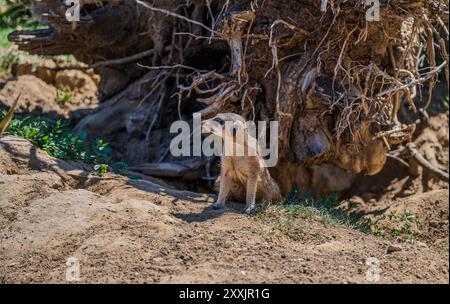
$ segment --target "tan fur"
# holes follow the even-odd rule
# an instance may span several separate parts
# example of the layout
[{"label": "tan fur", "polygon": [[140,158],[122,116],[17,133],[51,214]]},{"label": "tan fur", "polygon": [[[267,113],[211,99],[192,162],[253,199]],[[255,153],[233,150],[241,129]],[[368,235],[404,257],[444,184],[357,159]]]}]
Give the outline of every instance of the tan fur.
[{"label": "tan fur", "polygon": [[[221,156],[221,175],[217,182],[219,186],[219,194],[218,199],[214,206],[215,209],[223,208],[230,194],[237,198],[245,197],[246,205],[244,212],[249,213],[255,208],[255,199],[277,200],[281,198],[279,187],[270,175],[268,169],[263,166],[263,160],[261,156]],[[233,121],[244,121],[243,118],[236,114],[220,114],[211,120],[215,120],[218,117],[223,118],[220,120]],[[222,139],[227,140],[224,130],[224,125],[222,125]],[[244,148],[248,152],[248,146],[247,137],[245,137]],[[235,144],[235,138],[228,138],[234,142]],[[208,120],[204,123],[208,124]]]}]

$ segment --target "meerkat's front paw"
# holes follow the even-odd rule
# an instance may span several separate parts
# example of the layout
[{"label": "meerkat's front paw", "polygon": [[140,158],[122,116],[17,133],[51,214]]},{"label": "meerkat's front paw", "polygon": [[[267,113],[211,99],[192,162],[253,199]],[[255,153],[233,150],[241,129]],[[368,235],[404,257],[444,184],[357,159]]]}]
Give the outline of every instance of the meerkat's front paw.
[{"label": "meerkat's front paw", "polygon": [[245,207],[243,211],[243,213],[249,215],[255,210],[255,206],[254,205],[250,205],[252,206]]},{"label": "meerkat's front paw", "polygon": [[213,204],[212,208],[215,210],[219,210],[224,208],[225,206],[225,205],[220,203],[216,203],[214,204]]}]

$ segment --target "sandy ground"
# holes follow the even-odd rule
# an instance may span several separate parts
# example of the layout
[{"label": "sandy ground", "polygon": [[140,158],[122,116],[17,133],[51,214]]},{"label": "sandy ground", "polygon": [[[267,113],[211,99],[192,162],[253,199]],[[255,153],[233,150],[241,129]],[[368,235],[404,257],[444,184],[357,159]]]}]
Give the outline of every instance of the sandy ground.
[{"label": "sandy ground", "polygon": [[80,262],[80,283],[257,283],[372,283],[379,273],[379,283],[448,283],[448,190],[434,190],[429,194],[420,197],[421,202],[441,202],[447,221],[447,232],[441,235],[447,242],[446,251],[426,242],[385,240],[347,227],[335,224],[326,225],[312,218],[304,221],[302,238],[293,240],[275,229],[272,224],[241,214],[242,204],[230,204],[224,211],[214,211],[211,207],[214,197],[166,188],[145,180],[133,180],[110,173],[100,178],[82,171],[80,165],[51,158],[25,140],[3,135],[0,139],[0,280],[11,283],[36,282],[66,283],[67,259],[74,258]]},{"label": "sandy ground", "polygon": [[[318,183],[324,188],[327,179],[346,185],[355,180],[343,197],[342,208],[362,218],[374,221],[381,232],[391,235],[388,240],[341,225],[326,223],[314,217],[303,219],[298,237],[293,239],[279,230],[276,223],[241,214],[242,204],[231,202],[226,210],[216,211],[211,208],[214,196],[176,190],[150,177],[145,180],[135,180],[111,173],[99,178],[82,170],[85,165],[54,159],[25,140],[5,135],[0,140],[0,283],[67,283],[75,268],[69,262],[79,261],[80,283],[445,283],[449,284],[449,212],[448,183],[440,182],[422,172],[412,177],[405,166],[390,158],[381,173],[372,177],[319,176]],[[17,95],[21,93],[21,104],[17,112],[39,114],[52,118],[73,118],[78,121],[98,106],[97,94],[98,76],[75,70],[55,70],[57,62],[25,62],[18,65],[13,78],[6,81],[0,80],[0,104],[9,107]],[[449,146],[448,113],[433,113],[428,126],[418,132],[414,140],[422,155],[435,166],[448,172]],[[420,227],[406,227],[417,234],[392,237],[394,232],[408,223],[388,215],[410,212],[420,219]],[[448,87],[440,86],[432,106],[443,105],[442,98],[448,94]],[[69,102],[58,101],[58,92],[70,90]]]}]

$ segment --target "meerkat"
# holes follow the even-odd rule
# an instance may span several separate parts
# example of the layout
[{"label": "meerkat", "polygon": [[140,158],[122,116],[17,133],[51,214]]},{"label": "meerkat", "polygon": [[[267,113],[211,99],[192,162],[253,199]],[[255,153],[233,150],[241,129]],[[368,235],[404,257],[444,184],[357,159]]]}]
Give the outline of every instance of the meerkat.
[{"label": "meerkat", "polygon": [[140,109],[142,110],[137,110],[132,112],[126,116],[126,128],[127,132],[131,137],[135,137],[139,138],[144,136],[144,127],[147,120],[148,114],[148,110],[144,110]]},{"label": "meerkat", "polygon": [[[227,156],[222,150],[221,163],[221,172],[217,184],[219,191],[217,202],[213,205],[213,209],[223,209],[230,193],[245,193],[245,197],[246,205],[243,212],[249,214],[255,209],[255,199],[265,199],[273,201],[281,199],[280,189],[277,184],[270,174],[268,170],[264,165],[263,158],[260,156],[256,147],[256,140],[251,138],[248,134],[245,120],[239,115],[232,113],[219,114],[210,120],[204,121],[202,125],[204,130],[220,137],[223,142],[229,141],[236,145],[236,133],[231,134],[225,130],[225,124],[228,122],[238,129],[242,127],[245,133],[244,140],[244,156]],[[256,149],[254,154],[247,153],[251,149]]]}]

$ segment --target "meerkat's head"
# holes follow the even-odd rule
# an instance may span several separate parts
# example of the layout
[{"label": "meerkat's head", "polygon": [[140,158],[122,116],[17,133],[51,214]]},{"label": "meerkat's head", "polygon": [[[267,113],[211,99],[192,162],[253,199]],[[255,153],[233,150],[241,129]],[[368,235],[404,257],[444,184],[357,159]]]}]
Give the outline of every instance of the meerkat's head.
[{"label": "meerkat's head", "polygon": [[226,127],[234,131],[233,132],[241,130],[245,130],[246,126],[246,122],[244,118],[238,114],[232,113],[221,113],[210,119],[203,121],[202,124],[203,131],[210,133],[223,138],[226,134]]},{"label": "meerkat's head", "polygon": [[127,115],[126,120],[126,129],[128,134],[133,137],[141,137],[144,133],[144,126],[146,122],[148,116],[145,110],[138,110],[134,111]]},{"label": "meerkat's head", "polygon": [[225,150],[225,154],[231,151],[232,154],[226,156],[257,156],[259,152],[258,142],[254,134],[256,131],[253,124],[248,123],[242,116],[232,113],[222,113],[209,120],[203,121],[202,128],[203,133],[213,134],[218,137],[223,141],[223,147]]}]

